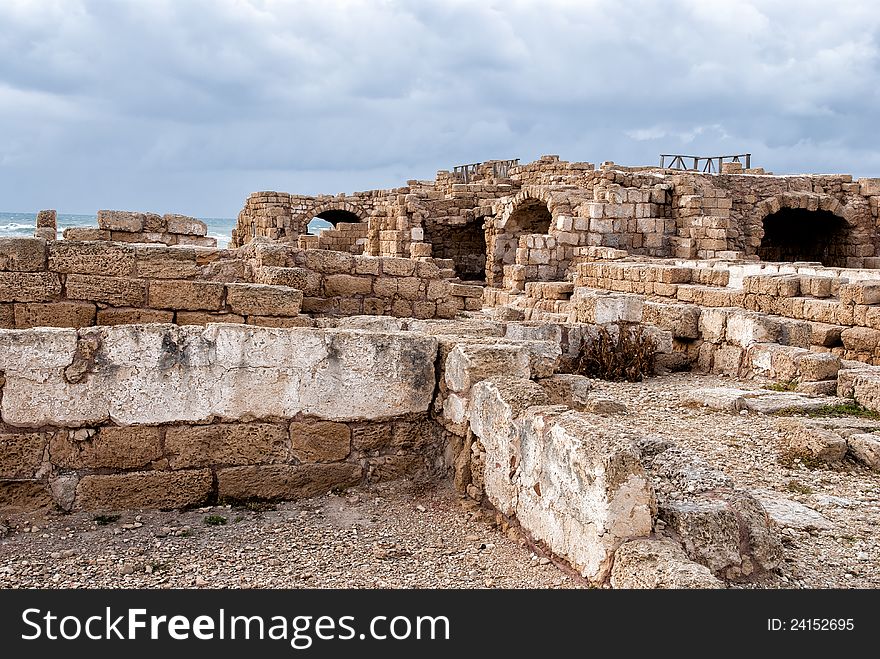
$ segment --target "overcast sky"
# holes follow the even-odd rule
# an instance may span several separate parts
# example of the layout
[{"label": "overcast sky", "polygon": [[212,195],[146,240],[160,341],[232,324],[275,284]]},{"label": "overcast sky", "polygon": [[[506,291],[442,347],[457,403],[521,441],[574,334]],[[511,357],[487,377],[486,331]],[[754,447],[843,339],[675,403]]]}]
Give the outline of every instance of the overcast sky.
[{"label": "overcast sky", "polygon": [[653,165],[660,153],[718,154],[752,152],[754,164],[776,172],[843,172],[880,177],[880,9],[874,0],[633,1],[375,1],[371,2],[251,0],[0,0],[0,210],[82,212],[112,208],[233,217],[250,191],[271,189],[312,194],[398,186],[409,178],[432,178],[438,169],[495,158],[533,159],[549,152],[568,160]]}]

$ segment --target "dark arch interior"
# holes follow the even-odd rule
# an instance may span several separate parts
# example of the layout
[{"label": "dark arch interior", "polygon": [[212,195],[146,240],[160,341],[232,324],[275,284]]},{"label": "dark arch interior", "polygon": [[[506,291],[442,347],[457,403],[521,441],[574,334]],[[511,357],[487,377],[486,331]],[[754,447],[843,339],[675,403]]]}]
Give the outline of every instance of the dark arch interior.
[{"label": "dark arch interior", "polygon": [[536,199],[529,199],[520,204],[511,215],[508,221],[508,232],[519,234],[548,234],[552,220],[552,215],[543,201]]},{"label": "dark arch interior", "polygon": [[759,258],[765,261],[819,261],[825,266],[840,267],[845,266],[846,258],[847,225],[843,219],[828,211],[814,211],[785,208],[766,217],[763,222],[764,236],[758,251]]},{"label": "dark arch interior", "polygon": [[357,215],[349,211],[337,209],[330,209],[315,216],[336,226],[335,225],[341,222],[350,223],[357,223],[361,221]]}]

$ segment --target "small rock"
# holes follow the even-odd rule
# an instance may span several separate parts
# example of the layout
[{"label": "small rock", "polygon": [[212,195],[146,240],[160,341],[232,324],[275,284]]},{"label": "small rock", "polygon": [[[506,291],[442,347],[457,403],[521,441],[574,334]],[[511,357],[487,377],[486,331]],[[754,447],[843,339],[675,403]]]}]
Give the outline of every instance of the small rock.
[{"label": "small rock", "polygon": [[208,585],[208,581],[202,577],[201,576],[197,576],[195,580],[195,583],[196,587],[204,587]]},{"label": "small rock", "polygon": [[60,559],[62,556],[61,552],[54,552],[50,553],[50,558],[54,559],[55,560]]},{"label": "small rock", "polygon": [[621,403],[609,398],[593,398],[584,405],[584,411],[595,414],[628,414],[627,407]]},{"label": "small rock", "polygon": [[542,565],[546,565],[551,563],[550,559],[546,557],[542,557],[538,560],[538,564]]},{"label": "small rock", "polygon": [[422,505],[420,504],[415,506],[416,510],[420,512],[426,512],[426,508]]},{"label": "small rock", "polygon": [[782,527],[788,527],[799,530],[830,529],[834,526],[832,522],[816,511],[796,501],[788,499],[768,490],[757,490],[752,492],[762,505],[771,519]]}]

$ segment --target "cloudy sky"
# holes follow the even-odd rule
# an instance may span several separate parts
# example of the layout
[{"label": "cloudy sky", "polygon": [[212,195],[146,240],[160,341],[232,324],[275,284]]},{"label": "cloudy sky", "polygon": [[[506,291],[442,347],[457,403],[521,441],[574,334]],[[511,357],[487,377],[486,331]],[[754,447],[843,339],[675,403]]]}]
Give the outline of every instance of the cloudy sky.
[{"label": "cloudy sky", "polygon": [[654,164],[659,153],[753,153],[753,163],[775,172],[832,171],[880,177],[880,11],[873,0],[734,0],[414,1],[251,0],[0,0],[0,210],[82,212],[116,208],[230,217],[236,215],[249,191],[273,189],[311,194],[395,186],[459,164],[512,156],[527,161],[549,152],[570,160]]}]

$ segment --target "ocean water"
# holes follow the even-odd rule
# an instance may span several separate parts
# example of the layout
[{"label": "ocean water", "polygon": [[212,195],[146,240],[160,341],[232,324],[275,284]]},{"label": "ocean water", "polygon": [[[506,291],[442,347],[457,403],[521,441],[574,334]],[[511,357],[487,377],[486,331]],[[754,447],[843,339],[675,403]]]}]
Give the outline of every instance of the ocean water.
[{"label": "ocean water", "polygon": [[[36,218],[36,213],[26,213],[0,212],[0,237],[25,237],[32,236],[35,228]],[[198,218],[205,222],[208,228],[207,235],[216,238],[219,247],[226,247],[231,237],[231,232],[237,221],[233,218]],[[59,213],[57,217],[59,236],[64,229],[70,227],[97,227],[96,215],[63,214]]]}]

